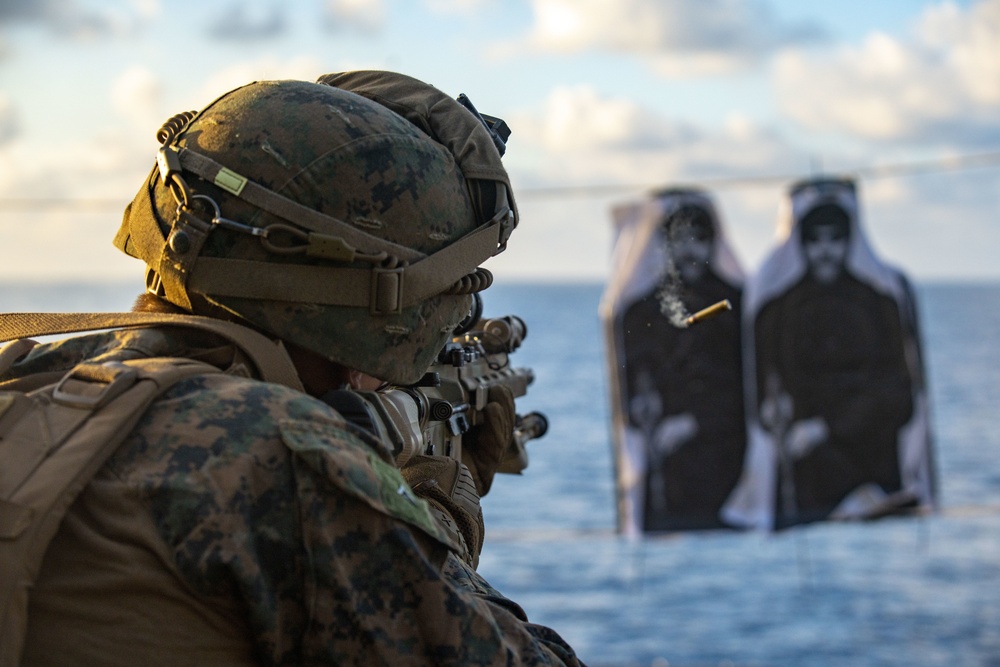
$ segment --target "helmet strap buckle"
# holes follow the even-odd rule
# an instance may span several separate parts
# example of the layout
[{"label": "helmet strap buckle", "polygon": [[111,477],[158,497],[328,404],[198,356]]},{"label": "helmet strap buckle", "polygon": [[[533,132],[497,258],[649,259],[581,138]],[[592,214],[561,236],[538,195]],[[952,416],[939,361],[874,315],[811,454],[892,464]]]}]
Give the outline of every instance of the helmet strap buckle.
[{"label": "helmet strap buckle", "polygon": [[394,268],[373,267],[371,274],[372,278],[370,292],[369,312],[374,316],[397,315],[402,313],[404,275],[405,265]]},{"label": "helmet strap buckle", "polygon": [[513,231],[516,225],[513,211],[508,207],[504,207],[494,218],[500,226],[498,242],[498,246],[495,254],[499,254],[506,249],[507,242]]}]

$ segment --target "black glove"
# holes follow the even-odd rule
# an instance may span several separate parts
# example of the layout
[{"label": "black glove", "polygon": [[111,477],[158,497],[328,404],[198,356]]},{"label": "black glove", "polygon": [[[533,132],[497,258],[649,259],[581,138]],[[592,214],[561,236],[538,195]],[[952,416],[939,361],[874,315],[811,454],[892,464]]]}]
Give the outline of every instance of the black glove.
[{"label": "black glove", "polygon": [[483,421],[463,435],[461,458],[470,471],[475,482],[475,486],[480,496],[485,496],[488,492],[498,468],[513,445],[516,415],[513,392],[507,387],[502,385],[496,385],[489,388],[487,396],[487,402],[482,412]]}]

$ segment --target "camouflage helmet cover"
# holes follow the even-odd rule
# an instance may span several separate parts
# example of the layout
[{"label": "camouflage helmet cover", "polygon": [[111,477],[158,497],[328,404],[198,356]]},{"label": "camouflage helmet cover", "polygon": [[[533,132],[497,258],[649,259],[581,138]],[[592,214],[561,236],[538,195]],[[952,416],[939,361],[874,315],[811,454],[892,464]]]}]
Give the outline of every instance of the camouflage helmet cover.
[{"label": "camouflage helmet cover", "polygon": [[[158,164],[127,210],[114,244],[122,250],[145,261],[160,296],[192,312],[238,319],[341,364],[402,385],[417,381],[469,309],[480,262],[502,249],[516,220],[507,178],[485,126],[456,102],[450,111],[453,137],[464,133],[475,156],[466,175],[455,147],[377,101],[334,85],[296,81],[268,81],[249,84],[221,96],[166,139]],[[369,80],[394,82],[413,98],[433,99],[437,107],[446,96],[427,84],[394,73],[368,73]],[[497,195],[486,210],[471,175],[496,183]]]}]

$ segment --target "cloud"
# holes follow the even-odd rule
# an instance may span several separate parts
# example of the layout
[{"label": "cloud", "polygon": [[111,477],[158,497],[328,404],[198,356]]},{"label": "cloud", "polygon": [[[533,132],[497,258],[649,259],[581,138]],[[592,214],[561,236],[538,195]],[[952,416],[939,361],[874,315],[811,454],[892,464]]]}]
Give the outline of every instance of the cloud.
[{"label": "cloud", "polygon": [[222,40],[243,41],[254,41],[277,37],[286,32],[287,26],[285,14],[276,3],[266,7],[246,2],[238,2],[233,4],[225,11],[219,14],[209,30],[209,35]]},{"label": "cloud", "polygon": [[111,94],[112,107],[133,125],[144,130],[152,127],[158,120],[162,120],[163,86],[158,77],[148,68],[141,66],[132,66],[126,70],[113,82]]},{"label": "cloud", "polygon": [[[328,70],[330,65],[320,58],[312,56],[303,56],[287,59],[279,59],[272,56],[266,56],[254,60],[236,63],[225,68],[213,71],[208,79],[192,92],[187,108],[193,110],[201,108],[225,92],[254,81],[289,79],[313,81]],[[175,113],[184,109],[175,109]]]},{"label": "cloud", "polygon": [[0,5],[0,24],[19,22],[35,22],[44,24],[61,36],[76,39],[92,39],[115,32],[120,24],[120,16],[103,8],[99,10],[84,6],[72,0],[4,0]]},{"label": "cloud", "polygon": [[441,14],[468,14],[484,8],[496,2],[496,0],[423,0],[423,4],[431,11]]},{"label": "cloud", "polygon": [[1000,104],[1000,0],[985,0],[973,5],[965,15],[954,4],[948,3],[927,10],[918,28],[919,39],[927,49],[932,51],[931,56],[942,53],[946,54],[949,69],[960,79],[962,87],[972,101],[995,107]]},{"label": "cloud", "polygon": [[590,85],[554,88],[540,109],[511,116],[512,136],[508,167],[531,185],[621,183],[655,184],[678,178],[692,179],[768,174],[790,169],[797,158],[795,153],[777,133],[756,125],[747,118],[734,116],[722,127],[710,129],[670,118],[627,99],[602,95]]},{"label": "cloud", "polygon": [[[762,125],[745,116],[733,115],[724,124],[712,126],[682,122],[623,98],[606,95],[589,86],[555,88],[540,106],[509,115],[513,132],[505,162],[511,177],[522,221],[511,251],[491,261],[490,267],[499,277],[517,273],[534,277],[601,277],[606,270],[611,241],[609,209],[613,204],[643,196],[650,188],[683,185],[702,186],[715,196],[735,249],[749,271],[773,248],[778,206],[791,182],[807,175],[803,152],[780,129]],[[974,271],[996,276],[995,262],[987,260],[1000,236],[990,212],[996,209],[995,176],[983,171],[921,176],[864,179],[862,192],[869,232],[890,259],[920,276],[967,275]],[[844,145],[824,156],[826,163],[848,169],[872,163],[879,150],[861,151]],[[972,243],[956,242],[942,252],[941,220],[957,220]],[[554,256],[550,248],[562,248]]]},{"label": "cloud", "polygon": [[137,140],[137,130],[123,125],[90,136],[41,150],[28,142],[12,142],[0,151],[0,198],[81,199],[120,199],[123,207],[138,188],[144,175],[154,163],[155,154],[152,131],[146,131],[147,142]]},{"label": "cloud", "polygon": [[[746,179],[800,173],[802,156],[780,132],[736,114],[717,127],[681,121],[625,98],[606,95],[588,85],[555,88],[539,107],[509,115],[513,133],[505,159],[521,214],[523,231],[518,230],[513,251],[492,260],[489,268],[498,274],[517,271],[539,277],[597,277],[606,272],[611,240],[610,209],[613,204],[642,196],[652,188],[689,185],[705,187],[719,198],[722,214],[742,259],[753,265],[771,247],[778,203],[784,183],[746,183]],[[744,179],[741,188],[721,179]],[[551,247],[564,249],[553,256]],[[555,193],[548,188],[566,188]]]},{"label": "cloud", "polygon": [[55,0],[4,0],[0,5],[0,24],[18,20],[40,20],[54,14],[58,4]]},{"label": "cloud", "polygon": [[815,42],[825,36],[818,27],[806,24],[792,25],[780,23],[766,5],[758,0],[533,0],[535,25],[527,41],[528,48],[550,52],[575,53],[592,50],[636,55],[646,60],[655,71],[668,77],[687,77],[743,70],[753,66],[779,49],[790,45]]},{"label": "cloud", "polygon": [[538,143],[554,153],[571,153],[624,150],[651,150],[683,142],[693,130],[664,120],[627,99],[602,96],[590,84],[573,87],[559,87],[553,90],[546,101],[542,119],[539,123],[529,124],[526,132],[530,141]]},{"label": "cloud", "polygon": [[139,17],[147,19],[155,19],[161,14],[162,8],[160,4],[160,0],[129,0],[129,1],[135,12]]},{"label": "cloud", "polygon": [[906,41],[880,33],[871,34],[861,45],[841,49],[831,56],[792,51],[779,56],[775,68],[777,98],[782,112],[809,129],[845,133],[872,140],[889,141],[921,139],[934,143],[980,144],[996,140],[1000,129],[1000,0],[982,0],[963,11],[949,2],[925,11],[912,35]]},{"label": "cloud", "polygon": [[10,141],[18,135],[20,131],[19,123],[16,111],[13,104],[7,95],[0,93],[0,146],[2,146]]},{"label": "cloud", "polygon": [[327,27],[335,31],[340,31],[352,29],[367,33],[377,32],[384,24],[386,13],[383,0],[326,0],[325,4],[326,20]]},{"label": "cloud", "polygon": [[[149,70],[138,66],[125,68],[110,84],[108,105],[115,113],[66,142],[41,146],[25,141],[10,141],[0,146],[0,196],[39,197],[122,198],[123,203],[134,194],[141,178],[153,163],[157,146],[155,132],[166,119],[177,112],[201,109],[224,92],[253,81],[287,78],[313,80],[324,71],[322,62],[318,58],[306,57],[280,60],[272,57],[264,57],[236,64],[207,75],[203,81],[188,80],[176,90]],[[7,126],[7,113],[0,109],[0,128]],[[119,117],[127,118],[129,122],[120,122]]]},{"label": "cloud", "polygon": [[[146,21],[156,18],[160,13],[159,0],[117,0],[99,3],[92,0],[0,0],[0,28],[17,24],[36,24],[45,27],[59,39],[90,42],[112,36],[134,34]],[[0,39],[0,60],[15,55],[15,46]]]}]

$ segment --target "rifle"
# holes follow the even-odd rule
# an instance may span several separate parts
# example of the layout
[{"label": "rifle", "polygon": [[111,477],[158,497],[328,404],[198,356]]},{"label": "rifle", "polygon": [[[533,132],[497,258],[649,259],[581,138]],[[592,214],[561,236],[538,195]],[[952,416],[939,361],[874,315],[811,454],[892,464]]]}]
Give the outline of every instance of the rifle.
[{"label": "rifle", "polygon": [[[369,424],[385,442],[392,442],[397,465],[402,467],[409,458],[417,454],[445,456],[461,461],[463,434],[485,421],[483,415],[490,387],[503,385],[510,389],[515,399],[525,395],[535,376],[531,368],[512,368],[509,357],[522,343],[528,331],[523,320],[515,315],[486,319],[482,318],[482,303],[477,293],[472,312],[438,354],[436,360],[416,385],[393,386],[373,392],[356,392],[364,399],[370,419]],[[510,447],[496,472],[519,474],[528,466],[526,443],[545,434],[549,423],[542,413],[533,412],[516,416]]]}]

